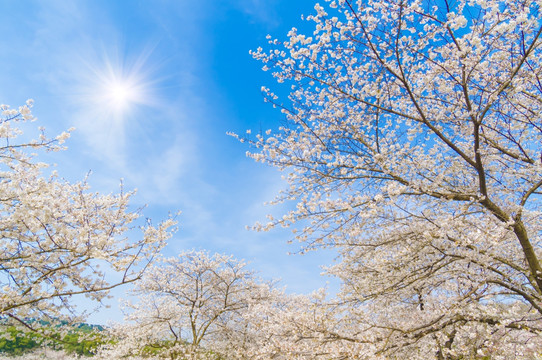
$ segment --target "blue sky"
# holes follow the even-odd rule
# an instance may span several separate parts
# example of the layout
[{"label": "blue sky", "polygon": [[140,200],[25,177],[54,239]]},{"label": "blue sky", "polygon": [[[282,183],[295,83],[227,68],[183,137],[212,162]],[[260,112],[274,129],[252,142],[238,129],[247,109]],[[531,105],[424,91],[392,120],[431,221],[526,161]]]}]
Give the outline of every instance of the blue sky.
[{"label": "blue sky", "polygon": [[[264,103],[260,91],[262,85],[281,90],[269,73],[261,72],[261,64],[251,58],[248,50],[267,45],[266,34],[283,39],[290,28],[301,24],[300,15],[312,13],[314,2],[309,0],[282,0],[70,1],[66,0],[32,1],[3,0],[0,4],[0,45],[3,50],[0,62],[0,102],[16,106],[31,98],[35,99],[34,113],[51,136],[72,126],[76,128],[65,152],[47,155],[42,159],[56,164],[60,175],[71,181],[81,180],[91,170],[90,183],[93,189],[105,193],[117,191],[122,178],[126,189],[139,189],[133,206],[148,205],[143,214],[157,221],[181,209],[180,228],[163,253],[168,256],[193,248],[226,253],[251,261],[251,266],[266,278],[280,278],[289,291],[306,293],[326,284],[327,279],[319,276],[320,266],[330,262],[330,256],[320,252],[302,256],[287,256],[298,248],[286,244],[292,235],[285,231],[258,233],[246,230],[245,226],[264,219],[267,213],[280,213],[281,209],[264,206],[284,185],[277,170],[245,158],[247,147],[225,134],[230,131],[242,134],[248,129],[256,130],[277,128],[282,117],[279,111]],[[129,83],[133,92],[127,105],[112,104],[106,93],[114,82]],[[104,310],[90,318],[93,323],[116,317],[116,300],[112,300],[112,310]],[[122,291],[115,291],[115,296],[122,296]]]}]

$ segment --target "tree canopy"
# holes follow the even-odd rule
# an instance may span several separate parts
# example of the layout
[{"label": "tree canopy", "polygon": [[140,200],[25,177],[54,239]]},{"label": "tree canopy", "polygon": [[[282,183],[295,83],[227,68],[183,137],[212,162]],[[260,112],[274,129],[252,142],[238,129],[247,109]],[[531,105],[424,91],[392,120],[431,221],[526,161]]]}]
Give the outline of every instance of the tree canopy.
[{"label": "tree canopy", "polygon": [[[129,200],[133,193],[122,191],[118,194],[104,195],[90,191],[87,181],[72,184],[60,178],[55,171],[49,171],[46,164],[37,161],[34,152],[63,150],[62,143],[70,136],[68,131],[50,140],[42,131],[38,139],[25,141],[22,135],[23,122],[35,120],[31,112],[32,100],[15,110],[6,105],[1,105],[0,134],[4,144],[0,146],[0,297],[0,317],[12,319],[30,328],[32,319],[56,319],[77,317],[72,297],[83,294],[96,301],[102,300],[112,288],[137,280],[148,263],[165,244],[174,221],[169,219],[155,226],[148,222],[135,225],[140,213],[129,208]],[[138,229],[142,232],[139,239],[134,239],[133,233],[127,233]],[[46,168],[50,175],[45,175]]]},{"label": "tree canopy", "polygon": [[287,119],[281,128],[246,139],[258,149],[248,155],[286,171],[289,186],[275,201],[295,201],[296,207],[282,217],[255,227],[263,231],[278,226],[292,227],[305,248],[334,247],[340,254],[338,262],[327,270],[343,281],[338,300],[342,307],[336,314],[352,325],[318,331],[324,339],[369,345],[375,355],[403,358],[454,358],[500,354],[517,358],[540,352],[542,301],[541,235],[542,137],[541,117],[542,103],[541,62],[542,5],[540,1],[474,0],[411,1],[399,0],[336,0],[315,6],[316,14],[306,17],[315,31],[306,34],[293,27],[286,42],[270,39],[269,50],[260,48],[252,53],[277,80],[292,87],[288,101],[281,101],[271,90],[264,88],[267,100],[282,109]]},{"label": "tree canopy", "polygon": [[210,254],[205,251],[185,251],[174,257],[166,258],[152,265],[132,290],[132,294],[137,296],[137,301],[126,301],[125,306],[125,323],[117,326],[114,333],[118,334],[119,342],[103,350],[103,356],[107,358],[124,358],[128,356],[154,356],[175,359],[217,359],[222,357],[229,358],[249,358],[255,352],[254,337],[251,333],[256,324],[248,319],[255,306],[265,310],[280,293],[274,290],[271,283],[266,283],[257,278],[254,272],[248,269],[246,263],[222,254]]}]

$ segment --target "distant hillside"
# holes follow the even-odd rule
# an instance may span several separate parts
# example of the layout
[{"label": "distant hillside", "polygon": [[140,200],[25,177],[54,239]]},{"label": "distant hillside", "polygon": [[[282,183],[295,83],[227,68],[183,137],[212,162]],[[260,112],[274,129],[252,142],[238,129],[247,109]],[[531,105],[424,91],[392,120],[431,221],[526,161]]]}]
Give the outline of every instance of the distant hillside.
[{"label": "distant hillside", "polygon": [[4,322],[0,327],[0,354],[12,356],[22,355],[36,350],[40,348],[46,348],[54,350],[62,350],[68,353],[89,356],[93,355],[98,346],[103,343],[109,341],[108,337],[103,326],[84,323],[70,325],[66,322],[62,322],[49,326],[51,323],[46,321],[36,320],[33,322],[39,322],[43,331],[35,332]]}]

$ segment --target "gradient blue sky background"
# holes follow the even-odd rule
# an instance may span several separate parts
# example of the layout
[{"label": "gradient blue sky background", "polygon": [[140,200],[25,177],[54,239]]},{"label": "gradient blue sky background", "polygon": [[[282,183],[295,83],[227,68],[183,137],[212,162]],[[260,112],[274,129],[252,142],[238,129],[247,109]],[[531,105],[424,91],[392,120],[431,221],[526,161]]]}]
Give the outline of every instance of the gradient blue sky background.
[{"label": "gradient blue sky background", "polygon": [[[93,190],[108,193],[118,191],[119,180],[124,179],[125,189],[138,188],[133,206],[149,204],[143,214],[157,221],[181,209],[180,229],[163,253],[169,257],[183,250],[195,248],[230,254],[250,261],[253,268],[266,278],[280,278],[290,292],[307,293],[326,284],[329,279],[320,277],[320,266],[331,262],[330,254],[286,255],[299,249],[297,245],[286,245],[291,236],[289,231],[258,233],[244,229],[258,220],[264,221],[267,213],[280,214],[282,209],[262,205],[274,197],[284,185],[277,170],[255,162],[245,157],[247,146],[226,135],[230,131],[242,134],[248,129],[255,131],[277,128],[282,117],[279,111],[264,103],[260,91],[262,85],[285,92],[287,88],[278,86],[269,74],[261,71],[262,64],[252,59],[249,50],[267,46],[266,34],[283,40],[292,26],[303,27],[300,15],[313,13],[314,2],[310,0],[266,0],[76,1],[62,0],[34,1],[2,0],[0,4],[0,47],[0,103],[20,106],[28,97],[35,100],[34,113],[51,136],[71,127],[76,127],[65,152],[47,155],[43,160],[56,163],[60,175],[71,181],[81,180],[91,170],[90,184]],[[139,94],[126,108],[116,110],[104,95],[106,83],[117,78],[136,86]],[[118,319],[117,299],[112,299],[112,310],[103,310],[89,318],[91,322],[103,323],[108,319]],[[123,296],[124,290],[115,291],[114,296]]]}]

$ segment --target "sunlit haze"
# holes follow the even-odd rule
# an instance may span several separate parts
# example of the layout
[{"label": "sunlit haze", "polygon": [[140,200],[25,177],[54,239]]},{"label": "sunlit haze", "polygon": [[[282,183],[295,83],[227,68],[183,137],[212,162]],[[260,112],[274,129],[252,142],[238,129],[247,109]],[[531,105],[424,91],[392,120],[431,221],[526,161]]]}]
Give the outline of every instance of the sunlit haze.
[{"label": "sunlit haze", "polygon": [[130,84],[122,82],[113,82],[106,87],[107,92],[105,93],[108,100],[110,100],[110,105],[118,109],[123,109],[129,106],[137,97],[137,92],[135,88]]}]

